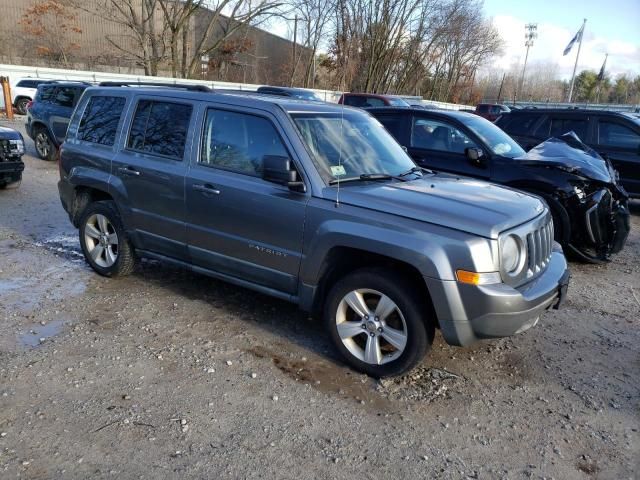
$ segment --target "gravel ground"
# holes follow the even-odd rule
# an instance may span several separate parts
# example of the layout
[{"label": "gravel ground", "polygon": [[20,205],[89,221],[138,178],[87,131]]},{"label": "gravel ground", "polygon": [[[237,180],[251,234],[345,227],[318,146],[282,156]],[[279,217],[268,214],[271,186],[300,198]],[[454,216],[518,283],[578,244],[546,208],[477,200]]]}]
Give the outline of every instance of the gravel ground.
[{"label": "gravel ground", "polygon": [[102,478],[276,478],[280,479],[393,478],[492,479],[496,478],[615,479],[638,478],[640,450],[640,203],[634,203],[633,230],[625,250],[605,266],[571,265],[572,281],[564,310],[548,312],[534,329],[516,337],[479,343],[467,348],[447,347],[438,334],[432,351],[421,366],[406,377],[378,382],[344,368],[318,325],[290,304],[155,262],[143,262],[133,276],[112,281],[93,274],[81,257],[76,233],[58,202],[56,165],[35,159],[31,140],[21,187],[0,193],[0,478],[69,479]]}]

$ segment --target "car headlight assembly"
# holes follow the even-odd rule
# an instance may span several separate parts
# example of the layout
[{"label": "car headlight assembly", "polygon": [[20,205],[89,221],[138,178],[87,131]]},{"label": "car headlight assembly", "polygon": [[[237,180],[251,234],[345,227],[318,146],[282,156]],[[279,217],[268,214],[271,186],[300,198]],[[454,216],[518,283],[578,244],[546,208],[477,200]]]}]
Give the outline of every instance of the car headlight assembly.
[{"label": "car headlight assembly", "polygon": [[17,154],[21,155],[25,153],[24,143],[22,140],[16,139],[14,140],[9,140],[9,149],[12,154]]},{"label": "car headlight assembly", "polygon": [[501,272],[511,278],[517,277],[522,271],[525,265],[526,253],[523,242],[517,235],[508,235],[502,239],[500,247]]}]

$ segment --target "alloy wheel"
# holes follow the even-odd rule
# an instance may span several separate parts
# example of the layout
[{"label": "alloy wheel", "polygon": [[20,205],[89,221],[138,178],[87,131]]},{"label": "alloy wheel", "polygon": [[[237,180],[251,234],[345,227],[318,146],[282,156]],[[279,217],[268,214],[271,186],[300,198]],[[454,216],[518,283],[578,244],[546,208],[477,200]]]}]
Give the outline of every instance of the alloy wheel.
[{"label": "alloy wheel", "polygon": [[99,266],[104,268],[108,268],[114,265],[117,260],[118,252],[118,238],[114,227],[106,216],[98,213],[89,216],[86,222],[84,230],[86,248],[92,260]]},{"label": "alloy wheel", "polygon": [[48,158],[51,150],[51,145],[47,134],[43,132],[39,132],[36,136],[35,143],[36,148],[39,155],[43,158]]},{"label": "alloy wheel", "polygon": [[370,289],[358,289],[350,292],[344,296],[338,305],[335,319],[338,334],[342,342],[351,354],[359,360],[372,365],[381,365],[397,359],[404,351],[407,343],[408,333],[406,321],[400,309],[395,302],[381,292]]}]

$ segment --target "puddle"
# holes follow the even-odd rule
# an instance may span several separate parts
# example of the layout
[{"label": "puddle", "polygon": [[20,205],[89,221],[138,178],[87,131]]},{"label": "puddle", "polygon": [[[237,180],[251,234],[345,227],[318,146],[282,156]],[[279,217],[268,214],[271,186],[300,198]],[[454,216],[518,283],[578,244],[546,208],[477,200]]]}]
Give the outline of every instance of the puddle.
[{"label": "puddle", "polygon": [[279,370],[296,381],[309,384],[313,388],[322,392],[336,395],[373,406],[380,410],[390,411],[392,405],[388,399],[376,392],[377,381],[371,378],[342,367],[337,366],[323,360],[313,359],[305,360],[288,358],[284,355],[276,353],[264,347],[259,346],[250,348],[248,352],[258,358],[270,359]]},{"label": "puddle", "polygon": [[33,242],[33,245],[39,247],[43,247],[50,251],[55,253],[62,257],[70,260],[74,262],[84,262],[84,256],[81,249],[77,235],[69,235],[62,234],[53,236],[41,241]]},{"label": "puddle", "polygon": [[34,324],[27,328],[27,331],[19,334],[18,337],[18,343],[22,346],[32,348],[38,347],[48,339],[60,333],[64,325],[64,320],[55,320],[42,325],[40,323]]}]

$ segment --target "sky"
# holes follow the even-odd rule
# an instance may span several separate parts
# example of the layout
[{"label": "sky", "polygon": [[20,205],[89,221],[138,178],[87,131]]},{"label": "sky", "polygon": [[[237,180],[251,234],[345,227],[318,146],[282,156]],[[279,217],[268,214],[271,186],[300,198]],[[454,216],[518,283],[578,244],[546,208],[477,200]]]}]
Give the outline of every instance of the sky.
[{"label": "sky", "polygon": [[511,66],[524,61],[525,49],[524,43],[525,23],[538,23],[538,36],[529,52],[529,62],[548,61],[558,64],[558,74],[565,79],[571,76],[577,52],[577,43],[567,56],[563,56],[563,50],[581,26],[583,18],[587,19],[586,28],[578,65],[578,72],[584,69],[599,71],[607,52],[609,54],[606,71],[613,78],[620,73],[626,73],[632,76],[640,75],[640,0],[536,0],[484,0],[484,11],[489,16],[505,41],[505,51],[503,55],[495,59],[493,67],[499,70],[508,70]]}]

